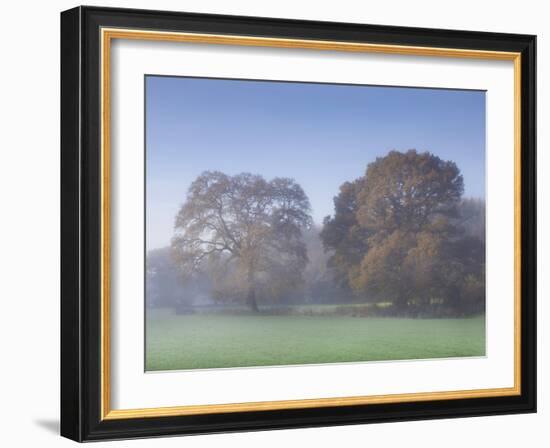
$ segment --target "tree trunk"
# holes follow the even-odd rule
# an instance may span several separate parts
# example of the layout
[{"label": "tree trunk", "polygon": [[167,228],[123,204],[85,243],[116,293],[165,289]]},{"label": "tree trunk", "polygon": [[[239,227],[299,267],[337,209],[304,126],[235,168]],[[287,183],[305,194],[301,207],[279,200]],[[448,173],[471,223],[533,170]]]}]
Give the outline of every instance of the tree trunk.
[{"label": "tree trunk", "polygon": [[399,315],[404,315],[408,314],[408,301],[406,295],[402,293],[400,293],[393,302],[394,307],[396,311]]},{"label": "tree trunk", "polygon": [[252,267],[249,267],[248,274],[248,290],[247,294],[246,303],[253,312],[258,312],[259,310],[258,305],[256,300],[256,296],[254,280],[254,271]]},{"label": "tree trunk", "polygon": [[258,312],[259,310],[256,299],[255,289],[254,285],[249,285],[246,301],[247,304],[253,312]]}]

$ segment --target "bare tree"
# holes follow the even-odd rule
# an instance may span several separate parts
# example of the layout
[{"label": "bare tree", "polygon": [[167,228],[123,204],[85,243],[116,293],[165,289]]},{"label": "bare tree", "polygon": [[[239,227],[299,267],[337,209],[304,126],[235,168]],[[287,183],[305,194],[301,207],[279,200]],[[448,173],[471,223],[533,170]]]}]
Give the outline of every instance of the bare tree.
[{"label": "bare tree", "polygon": [[231,176],[215,171],[208,171],[201,174],[190,186],[186,201],[177,214],[175,224],[175,234],[172,244],[176,259],[183,271],[188,274],[195,271],[208,262],[219,265],[232,263],[234,275],[244,287],[247,305],[254,311],[258,310],[256,298],[256,284],[258,276],[269,276],[271,272],[281,272],[277,267],[284,266],[295,274],[302,272],[308,262],[306,247],[302,240],[302,229],[311,227],[310,203],[302,188],[290,178],[275,178],[268,182],[262,176],[245,173]]}]

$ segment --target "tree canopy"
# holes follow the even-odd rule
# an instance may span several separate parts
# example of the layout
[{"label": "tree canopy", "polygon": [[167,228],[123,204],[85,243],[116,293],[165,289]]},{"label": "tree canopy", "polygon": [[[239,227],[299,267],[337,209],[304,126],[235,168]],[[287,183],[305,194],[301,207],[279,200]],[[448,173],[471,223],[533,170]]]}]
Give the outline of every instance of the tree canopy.
[{"label": "tree canopy", "polygon": [[257,312],[256,290],[261,283],[266,289],[288,287],[299,282],[308,260],[306,248],[302,238],[302,230],[312,226],[309,200],[300,185],[288,178],[275,178],[269,181],[258,175],[243,173],[232,176],[216,171],[205,171],[193,182],[188,191],[186,201],[178,212],[175,222],[175,235],[171,243],[176,261],[186,276],[200,269],[204,264],[208,264],[216,277],[215,281],[221,285],[219,295],[223,296],[226,289],[244,297],[248,306]]},{"label": "tree canopy", "polygon": [[[476,204],[461,202],[464,187],[462,175],[454,162],[444,161],[432,154],[411,150],[404,153],[393,151],[386,156],[377,159],[367,167],[365,176],[342,185],[338,196],[334,199],[335,215],[325,219],[321,237],[326,249],[332,252],[331,262],[340,273],[340,277],[358,297],[372,301],[389,301],[398,312],[446,310],[450,313],[479,311],[484,304],[484,241],[474,235],[479,229],[479,218],[476,222]],[[471,222],[466,233],[465,221]]]},{"label": "tree canopy", "polygon": [[434,218],[444,216],[448,217],[456,215],[456,208],[464,190],[462,176],[454,162],[444,161],[428,152],[419,153],[413,149],[404,153],[392,151],[384,157],[378,158],[368,166],[362,187],[358,192],[358,203],[357,218],[361,226],[376,232],[392,233],[396,230],[419,231],[433,223]]}]

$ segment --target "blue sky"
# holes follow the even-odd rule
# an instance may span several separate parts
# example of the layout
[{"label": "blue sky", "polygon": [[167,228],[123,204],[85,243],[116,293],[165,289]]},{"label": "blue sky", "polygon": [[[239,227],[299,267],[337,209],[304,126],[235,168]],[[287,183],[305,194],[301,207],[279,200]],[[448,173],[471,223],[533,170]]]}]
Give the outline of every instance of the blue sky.
[{"label": "blue sky", "polygon": [[174,217],[185,198],[190,183],[204,170],[217,170],[230,174],[249,172],[262,175],[267,179],[279,176],[294,178],[303,188],[310,199],[314,221],[320,224],[324,216],[333,213],[333,199],[342,183],[363,175],[368,163],[394,149],[402,151],[413,149],[432,152],[443,159],[455,161],[464,176],[465,196],[485,198],[485,92],[435,89],[365,86],[146,76],[146,143],[147,249],[168,245],[173,234]]}]

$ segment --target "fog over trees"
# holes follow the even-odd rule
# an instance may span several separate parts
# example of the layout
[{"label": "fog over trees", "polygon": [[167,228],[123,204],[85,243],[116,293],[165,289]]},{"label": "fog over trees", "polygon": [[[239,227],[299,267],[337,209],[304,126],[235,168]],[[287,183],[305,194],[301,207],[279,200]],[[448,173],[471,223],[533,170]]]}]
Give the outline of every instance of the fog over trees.
[{"label": "fog over trees", "polygon": [[356,295],[366,301],[378,302],[383,301],[391,302],[394,314],[408,314],[420,312],[424,314],[467,314],[483,311],[485,299],[484,267],[485,263],[484,225],[479,202],[471,200],[461,201],[463,190],[463,179],[455,162],[444,161],[429,153],[420,153],[413,150],[404,153],[393,151],[368,166],[365,176],[343,185],[335,201],[335,215],[325,219],[321,236],[327,249],[335,252],[330,263],[339,271],[339,277]]},{"label": "fog over trees", "polygon": [[291,179],[279,177],[267,182],[262,176],[247,173],[231,176],[218,172],[205,172],[192,183],[185,202],[176,217],[175,228],[176,234],[171,242],[176,262],[181,268],[184,275],[191,275],[205,265],[214,272],[213,281],[222,298],[227,289],[228,296],[235,294],[245,298],[247,304],[253,311],[257,311],[256,289],[259,285],[277,291],[297,285],[308,260],[306,248],[302,238],[302,230],[311,227],[310,203],[302,188]]},{"label": "fog over trees", "polygon": [[464,186],[462,175],[454,162],[442,160],[432,153],[405,152],[393,151],[369,164],[363,177],[343,183],[334,198],[334,213],[324,219],[322,226],[313,225],[309,200],[299,184],[288,178],[265,179],[258,175],[243,173],[232,176],[216,171],[203,172],[191,185],[175,220],[175,233],[170,247],[149,251],[147,258],[147,306],[182,308],[211,304],[238,305],[256,313],[276,305],[322,304],[364,304],[388,315],[417,316],[462,316],[483,312],[485,307],[485,201],[463,197]]}]

